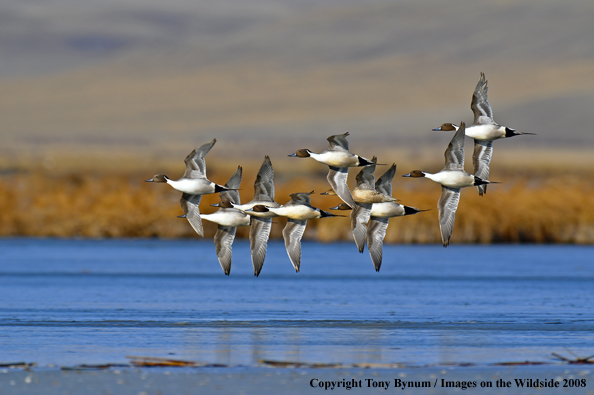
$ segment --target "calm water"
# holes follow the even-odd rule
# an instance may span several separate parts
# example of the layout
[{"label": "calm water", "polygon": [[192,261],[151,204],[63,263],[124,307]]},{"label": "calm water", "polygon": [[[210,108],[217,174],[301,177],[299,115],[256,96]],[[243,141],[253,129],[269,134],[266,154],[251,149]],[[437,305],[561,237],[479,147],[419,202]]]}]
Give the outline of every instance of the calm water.
[{"label": "calm water", "polygon": [[314,362],[397,362],[415,364],[456,362],[551,361],[551,352],[584,356],[594,354],[594,247],[564,246],[475,246],[453,245],[446,249],[439,246],[385,246],[382,272],[376,273],[367,253],[357,254],[354,244],[303,243],[302,272],[295,274],[281,242],[271,242],[261,277],[253,277],[248,243],[238,240],[234,245],[234,260],[230,277],[223,276],[211,240],[64,240],[0,239],[0,362],[22,361],[71,366],[82,363],[127,362],[126,355],[160,356],[234,365],[254,365],[261,359]]}]

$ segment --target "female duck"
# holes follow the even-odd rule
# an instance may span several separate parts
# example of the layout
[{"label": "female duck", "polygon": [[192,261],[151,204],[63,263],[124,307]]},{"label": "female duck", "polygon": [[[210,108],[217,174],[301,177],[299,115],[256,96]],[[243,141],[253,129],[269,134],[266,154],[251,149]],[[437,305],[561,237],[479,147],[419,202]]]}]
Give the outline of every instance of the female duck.
[{"label": "female duck", "polygon": [[[371,259],[376,271],[379,271],[382,263],[383,251],[383,243],[388,225],[389,218],[416,214],[416,213],[429,210],[421,210],[414,207],[402,205],[393,201],[373,203],[371,207],[370,216],[366,231],[367,244]],[[392,196],[392,181],[396,171],[396,164],[393,164],[388,171],[382,175],[375,185],[376,191],[385,196]],[[351,209],[348,205],[343,203],[331,209],[346,210]]]},{"label": "female duck", "polygon": [[[375,188],[375,179],[374,172],[376,168],[377,158],[375,156],[371,159],[372,164],[363,168],[356,176],[356,186],[351,192],[355,204],[354,208],[347,205],[348,209],[352,209],[351,216],[351,228],[355,242],[360,253],[362,253],[366,242],[367,232],[367,224],[370,218],[372,206],[377,203],[394,201],[397,199],[379,192]],[[324,195],[336,195],[335,191],[331,189],[321,194]]]}]

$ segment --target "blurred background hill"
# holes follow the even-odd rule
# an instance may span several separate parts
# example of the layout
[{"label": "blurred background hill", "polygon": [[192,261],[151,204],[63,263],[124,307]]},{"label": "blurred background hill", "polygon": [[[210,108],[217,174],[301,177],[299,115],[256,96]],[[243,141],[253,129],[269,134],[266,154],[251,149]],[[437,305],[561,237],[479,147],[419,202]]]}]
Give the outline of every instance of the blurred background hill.
[{"label": "blurred background hill", "polygon": [[[578,191],[592,186],[591,175],[594,163],[591,113],[594,108],[594,3],[590,1],[525,0],[521,1],[429,0],[219,0],[172,1],[105,0],[4,0],[0,5],[0,165],[5,173],[35,169],[50,172],[108,171],[150,175],[169,169],[174,179],[183,172],[183,157],[195,147],[216,137],[219,141],[207,158],[224,173],[215,181],[223,183],[239,162],[256,171],[265,153],[271,156],[281,182],[312,171],[323,180],[324,166],[285,157],[299,148],[324,150],[327,136],[350,131],[351,150],[367,157],[378,154],[381,163],[399,163],[399,173],[422,167],[435,172],[443,165],[443,152],[452,134],[430,132],[443,122],[471,121],[470,100],[481,70],[489,80],[489,98],[497,122],[536,135],[495,142],[492,178],[506,182],[517,172],[531,171],[539,177],[571,170],[587,184]],[[251,192],[252,179],[245,178],[246,192]]]}]

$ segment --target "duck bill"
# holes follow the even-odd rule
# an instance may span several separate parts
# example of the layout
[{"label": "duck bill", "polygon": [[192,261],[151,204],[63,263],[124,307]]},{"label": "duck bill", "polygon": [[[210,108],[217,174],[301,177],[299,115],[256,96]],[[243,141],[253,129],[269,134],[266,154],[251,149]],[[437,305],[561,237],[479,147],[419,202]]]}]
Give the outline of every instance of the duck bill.
[{"label": "duck bill", "polygon": [[411,177],[411,174],[409,173],[402,176],[403,177]]},{"label": "duck bill", "polygon": [[218,203],[214,203],[216,204],[211,204],[211,206],[216,207],[220,207],[220,204]]},{"label": "duck bill", "polygon": [[152,177],[151,179],[145,180],[143,181],[148,182],[154,182],[154,180]]},{"label": "duck bill", "polygon": [[432,131],[442,131],[441,127],[437,127],[439,128],[433,128]]},{"label": "duck bill", "polygon": [[294,154],[287,155],[290,157],[297,157],[297,153],[292,153]]},{"label": "duck bill", "polygon": [[180,215],[176,217],[178,218],[186,218],[186,217],[185,213],[184,215]]}]

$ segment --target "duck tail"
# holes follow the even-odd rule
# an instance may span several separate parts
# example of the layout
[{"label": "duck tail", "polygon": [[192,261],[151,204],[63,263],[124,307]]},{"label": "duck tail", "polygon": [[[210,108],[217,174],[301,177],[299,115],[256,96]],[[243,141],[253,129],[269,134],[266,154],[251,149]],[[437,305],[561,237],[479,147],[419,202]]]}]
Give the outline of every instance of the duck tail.
[{"label": "duck tail", "polygon": [[431,211],[429,210],[422,210],[414,207],[408,206],[403,206],[405,211],[405,214],[403,215],[411,215],[416,214],[420,212]]},{"label": "duck tail", "polygon": [[367,166],[374,165],[375,163],[367,159],[360,156],[357,156],[358,160],[358,166]]},{"label": "duck tail", "polygon": [[321,218],[330,217],[343,217],[343,215],[338,215],[322,210],[320,210],[321,216]]},{"label": "duck tail", "polygon": [[216,184],[215,185],[215,193],[217,193],[225,191],[233,191],[240,190],[237,188],[230,188]]},{"label": "duck tail", "polygon": [[507,138],[516,136],[521,135],[536,135],[536,133],[524,132],[520,132],[514,129],[507,127],[505,129],[505,137]]},{"label": "duck tail", "polygon": [[487,180],[484,180],[476,176],[474,178],[474,186],[484,185],[486,184],[490,184],[491,182]]}]

